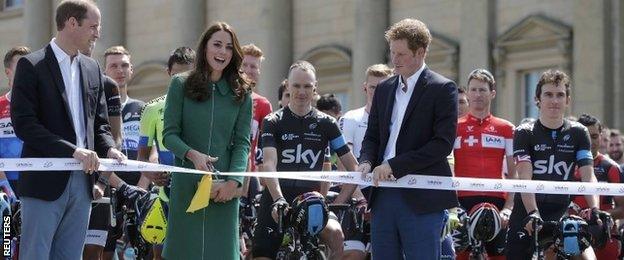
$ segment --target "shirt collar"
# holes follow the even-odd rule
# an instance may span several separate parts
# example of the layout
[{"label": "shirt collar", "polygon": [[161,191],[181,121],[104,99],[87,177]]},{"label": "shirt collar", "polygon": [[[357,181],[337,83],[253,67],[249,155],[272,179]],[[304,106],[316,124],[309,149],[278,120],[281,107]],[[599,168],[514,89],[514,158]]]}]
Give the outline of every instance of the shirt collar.
[{"label": "shirt collar", "polygon": [[[426,67],[426,64],[423,62],[422,66],[411,76],[406,79],[408,80],[404,81],[407,83],[407,89],[415,87],[416,84],[420,76]],[[403,81],[402,76],[400,76],[400,82],[402,85]]]},{"label": "shirt collar", "polygon": [[[64,61],[69,59],[71,64],[71,60],[69,55],[59,47],[56,43],[56,38],[53,38],[50,43],[51,46],[57,60],[59,64],[63,62]],[[76,55],[75,59],[78,61],[79,55]]]},{"label": "shirt collar", "polygon": [[467,116],[470,121],[480,122],[488,122],[491,118],[492,116],[493,115],[489,114],[485,117],[482,119],[479,118],[473,115],[469,112],[468,111]]},{"label": "shirt collar", "polygon": [[221,95],[227,95],[231,90],[228,83],[227,82],[223,76],[222,78],[217,81],[216,84],[216,88]]}]

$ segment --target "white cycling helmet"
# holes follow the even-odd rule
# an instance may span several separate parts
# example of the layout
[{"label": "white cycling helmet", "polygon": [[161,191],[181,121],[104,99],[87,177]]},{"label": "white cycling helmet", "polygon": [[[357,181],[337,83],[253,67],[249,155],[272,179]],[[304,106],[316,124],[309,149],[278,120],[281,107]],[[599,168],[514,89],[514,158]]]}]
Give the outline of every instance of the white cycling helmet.
[{"label": "white cycling helmet", "polygon": [[468,225],[467,229],[471,240],[475,241],[479,241],[488,242],[493,240],[499,233],[501,229],[501,221],[498,209],[495,205],[488,203],[481,203],[476,205],[470,210],[469,214]]}]

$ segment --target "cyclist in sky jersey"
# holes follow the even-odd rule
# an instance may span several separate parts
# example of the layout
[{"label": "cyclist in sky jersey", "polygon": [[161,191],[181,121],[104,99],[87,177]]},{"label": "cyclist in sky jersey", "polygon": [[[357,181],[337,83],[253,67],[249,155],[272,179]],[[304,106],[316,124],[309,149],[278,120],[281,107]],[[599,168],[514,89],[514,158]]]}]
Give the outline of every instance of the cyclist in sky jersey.
[{"label": "cyclist in sky jersey", "polygon": [[[560,71],[548,70],[542,74],[537,84],[535,95],[535,100],[539,110],[539,119],[535,122],[519,125],[516,129],[514,135],[514,157],[519,178],[525,180],[560,181],[574,181],[574,167],[578,167],[582,182],[597,182],[596,178],[593,172],[589,135],[586,127],[576,122],[572,122],[564,119],[564,114],[570,102],[570,81],[568,76]],[[533,222],[542,220],[547,221],[558,221],[565,213],[570,202],[570,196],[563,194],[544,194],[523,193],[515,197],[515,204],[510,218],[506,254],[507,259],[530,259],[533,252]],[[593,217],[597,217],[598,197],[591,195],[586,195],[587,202],[592,211]],[[593,250],[589,248],[583,252],[583,258],[588,259],[594,255]]]},{"label": "cyclist in sky jersey", "polygon": [[[282,171],[318,171],[322,169],[325,150],[328,145],[337,153],[347,170],[354,171],[357,163],[338,128],[335,119],[328,115],[323,113],[312,107],[312,100],[316,91],[317,82],[314,67],[306,61],[297,61],[289,68],[288,88],[291,95],[290,103],[285,107],[271,114],[264,119],[262,136],[264,155],[264,162],[262,170],[267,172]],[[319,190],[320,186],[319,182],[298,180],[276,179],[264,179],[267,187],[263,193],[261,200],[257,227],[254,234],[253,247],[253,254],[256,259],[274,259],[283,238],[277,229],[276,216],[277,205],[284,205],[291,201],[297,196],[306,192]],[[320,232],[320,237],[330,248],[332,252],[331,259],[340,259],[343,250],[342,232],[339,225],[335,219],[330,218],[326,227]],[[351,197],[356,185],[343,185],[341,192],[335,201],[337,203],[344,203]]]}]

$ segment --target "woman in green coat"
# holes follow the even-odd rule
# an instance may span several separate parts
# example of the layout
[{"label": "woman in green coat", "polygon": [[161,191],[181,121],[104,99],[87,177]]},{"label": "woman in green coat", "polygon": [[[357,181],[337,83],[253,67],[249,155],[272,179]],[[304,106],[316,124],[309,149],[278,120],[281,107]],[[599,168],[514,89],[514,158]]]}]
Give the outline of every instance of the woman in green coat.
[{"label": "woman in green coat", "polygon": [[[197,51],[197,62],[194,70],[187,73],[174,76],[170,85],[165,105],[163,142],[166,147],[175,154],[175,165],[183,167],[207,171],[242,172],[246,170],[250,144],[250,128],[252,105],[248,85],[239,73],[242,58],[240,46],[236,36],[228,24],[220,22],[209,27],[202,36]],[[186,211],[198,187],[201,175],[173,173],[169,206],[168,227],[163,255],[167,259],[239,259],[238,211],[239,203],[235,196],[242,182],[242,177],[226,176],[213,176],[213,182],[209,205],[192,213]]]}]

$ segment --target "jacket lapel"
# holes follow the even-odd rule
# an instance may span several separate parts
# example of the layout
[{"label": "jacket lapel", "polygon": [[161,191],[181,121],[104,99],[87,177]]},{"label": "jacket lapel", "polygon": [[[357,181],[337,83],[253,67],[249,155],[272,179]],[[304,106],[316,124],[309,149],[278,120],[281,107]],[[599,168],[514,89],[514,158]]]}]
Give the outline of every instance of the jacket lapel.
[{"label": "jacket lapel", "polygon": [[72,116],[71,115],[67,97],[65,90],[64,82],[62,78],[62,74],[57,60],[50,44],[46,48],[45,59],[55,86],[56,86],[60,93],[63,100],[63,104],[65,108],[66,113],[73,126],[73,121],[71,120]]},{"label": "jacket lapel", "polygon": [[[86,57],[81,57],[79,63],[80,71],[81,93],[83,105],[83,113],[85,125],[86,126],[89,113],[90,109],[89,96],[89,86],[87,77],[88,73],[88,68],[86,68],[85,63],[83,60]],[[78,55],[82,56],[82,53]]]},{"label": "jacket lapel", "polygon": [[426,88],[428,76],[428,68],[425,68],[422,72],[420,76],[415,85],[414,90],[410,99],[403,118],[404,125],[403,123],[401,127],[401,130],[406,126],[405,121],[406,123],[410,115],[413,111],[419,102],[420,99]]}]

